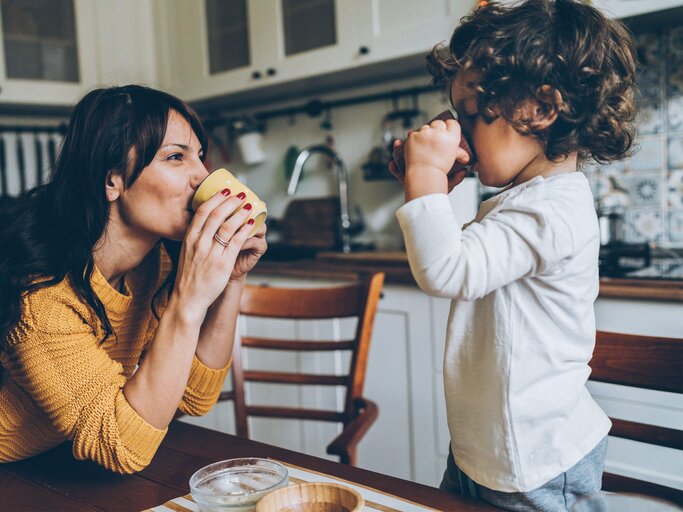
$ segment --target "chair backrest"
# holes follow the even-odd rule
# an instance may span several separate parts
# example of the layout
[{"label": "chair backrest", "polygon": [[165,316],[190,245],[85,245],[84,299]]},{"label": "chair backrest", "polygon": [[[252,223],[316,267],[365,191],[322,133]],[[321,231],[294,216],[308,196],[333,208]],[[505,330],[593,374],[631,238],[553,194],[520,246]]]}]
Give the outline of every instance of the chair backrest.
[{"label": "chair backrest", "polygon": [[[591,380],[639,388],[683,394],[683,339],[643,336],[597,331],[596,336],[596,345],[590,365],[592,369]],[[668,428],[611,418],[613,425],[610,436],[633,440],[649,444],[683,450],[683,430]],[[608,491],[631,492],[654,495],[680,503],[683,499],[683,492],[672,488],[617,475],[605,473],[603,480],[603,488]]]},{"label": "chair backrest", "polygon": [[[264,286],[247,285],[242,297],[240,313],[249,317],[300,320],[332,319],[357,317],[354,339],[338,341],[334,340],[311,341],[265,338],[249,336],[237,337],[233,353],[232,373],[233,391],[222,394],[221,399],[233,399],[234,403],[237,435],[249,438],[248,416],[303,419],[348,423],[352,421],[357,412],[356,400],[362,397],[374,320],[384,281],[384,273],[362,275],[359,281],[336,286],[312,288],[283,288]],[[351,355],[348,375],[324,375],[283,371],[250,370],[243,367],[242,348],[301,352],[326,351],[349,351]],[[246,382],[260,382],[302,385],[342,386],[347,388],[343,411],[322,410],[318,409],[246,404],[245,387]]]}]

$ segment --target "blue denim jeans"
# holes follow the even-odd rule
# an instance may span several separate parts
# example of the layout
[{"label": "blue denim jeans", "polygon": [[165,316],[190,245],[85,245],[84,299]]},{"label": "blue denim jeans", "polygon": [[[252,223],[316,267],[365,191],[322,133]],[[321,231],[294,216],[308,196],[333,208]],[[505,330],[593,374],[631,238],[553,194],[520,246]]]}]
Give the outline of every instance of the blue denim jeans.
[{"label": "blue denim jeans", "polygon": [[504,510],[524,512],[538,511],[543,512],[565,512],[571,509],[575,502],[580,498],[598,493],[601,487],[607,444],[607,436],[599,444],[573,467],[537,488],[526,492],[503,492],[490,489],[480,485],[473,481],[459,469],[449,446],[449,454],[446,471],[439,488],[458,494],[477,498]]}]

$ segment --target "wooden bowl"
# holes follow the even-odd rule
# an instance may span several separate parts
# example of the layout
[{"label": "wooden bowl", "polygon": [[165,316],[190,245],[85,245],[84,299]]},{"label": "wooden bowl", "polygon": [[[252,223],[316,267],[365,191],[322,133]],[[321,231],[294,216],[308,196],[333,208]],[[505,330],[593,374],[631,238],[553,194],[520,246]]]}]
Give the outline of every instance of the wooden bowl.
[{"label": "wooden bowl", "polygon": [[361,495],[353,489],[338,484],[314,482],[287,486],[273,491],[258,501],[255,512],[359,512],[363,509],[364,501]]}]

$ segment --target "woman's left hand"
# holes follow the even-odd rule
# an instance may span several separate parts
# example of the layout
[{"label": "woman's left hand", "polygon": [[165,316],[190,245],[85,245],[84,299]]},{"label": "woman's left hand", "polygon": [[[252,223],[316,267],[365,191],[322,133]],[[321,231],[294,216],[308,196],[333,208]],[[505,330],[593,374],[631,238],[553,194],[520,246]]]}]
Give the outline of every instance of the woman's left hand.
[{"label": "woman's left hand", "polygon": [[264,223],[256,234],[249,238],[244,244],[237,257],[230,279],[230,281],[240,280],[245,278],[247,273],[253,268],[261,257],[267,251],[267,243],[265,239],[266,227]]}]

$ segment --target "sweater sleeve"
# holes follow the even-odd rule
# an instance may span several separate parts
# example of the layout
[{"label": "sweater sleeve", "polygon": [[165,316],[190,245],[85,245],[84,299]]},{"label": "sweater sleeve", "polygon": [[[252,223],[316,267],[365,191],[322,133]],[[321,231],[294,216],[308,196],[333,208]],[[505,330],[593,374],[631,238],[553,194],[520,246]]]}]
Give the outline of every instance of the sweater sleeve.
[{"label": "sweater sleeve", "polygon": [[80,305],[58,295],[44,297],[45,290],[36,293],[42,297],[42,301],[30,295],[24,299],[22,317],[7,337],[8,370],[14,379],[46,414],[55,429],[73,442],[73,453],[78,460],[90,459],[111,470],[121,473],[133,473],[148,466],[167,430],[159,430],[141,418],[127,401],[122,390],[126,380],[121,363],[114,361],[103,348]]},{"label": "sweater sleeve", "polygon": [[573,252],[573,245],[570,229],[549,203],[526,206],[518,204],[506,205],[498,211],[488,215],[480,222],[471,223],[464,232],[458,224],[446,194],[432,194],[412,200],[396,212],[404,236],[411,271],[421,289],[431,295],[471,301],[481,298],[489,293],[523,277],[550,271]]},{"label": "sweater sleeve", "polygon": [[213,369],[206,366],[195,355],[193,360],[188,383],[181,401],[179,405],[179,409],[186,414],[193,416],[200,416],[206,414],[216,403],[220,393],[231,362],[222,369]]},{"label": "sweater sleeve", "polygon": [[[201,416],[207,413],[216,403],[222,388],[225,378],[230,367],[231,361],[223,369],[213,369],[206,366],[195,355],[193,359],[189,377],[184,393],[178,408],[182,412],[191,416]],[[150,322],[146,337],[146,346],[152,344],[159,322],[155,319]],[[168,298],[164,296],[157,306],[159,314],[162,314],[168,302]]]}]

